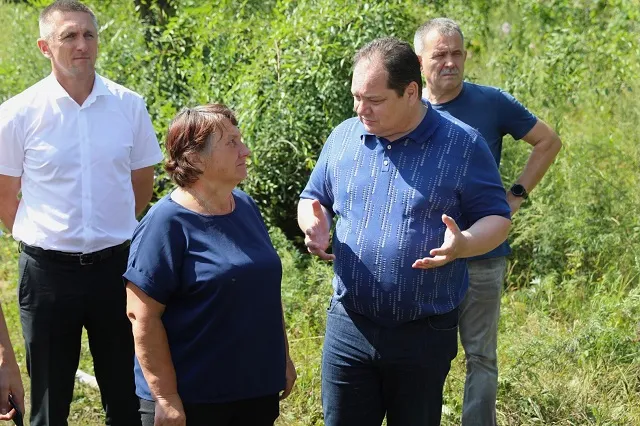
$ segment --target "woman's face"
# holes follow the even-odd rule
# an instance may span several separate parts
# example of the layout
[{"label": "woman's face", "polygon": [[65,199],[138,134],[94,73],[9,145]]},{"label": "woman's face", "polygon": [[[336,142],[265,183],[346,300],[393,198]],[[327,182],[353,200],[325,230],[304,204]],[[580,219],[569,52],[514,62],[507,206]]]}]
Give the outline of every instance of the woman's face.
[{"label": "woman's face", "polygon": [[222,182],[231,184],[235,186],[247,177],[247,168],[246,161],[251,152],[242,140],[241,134],[238,128],[232,124],[230,120],[224,119],[221,132],[217,132],[211,136],[214,139],[210,142],[212,145],[211,149],[203,153],[203,162],[205,166],[202,177],[218,182]]}]

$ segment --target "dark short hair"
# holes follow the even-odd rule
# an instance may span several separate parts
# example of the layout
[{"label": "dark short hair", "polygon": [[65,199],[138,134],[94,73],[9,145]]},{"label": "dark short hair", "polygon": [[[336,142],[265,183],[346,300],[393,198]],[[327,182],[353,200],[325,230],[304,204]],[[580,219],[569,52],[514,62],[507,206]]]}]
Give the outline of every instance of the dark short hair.
[{"label": "dark short hair", "polygon": [[414,47],[417,53],[421,54],[424,47],[424,38],[433,30],[437,30],[440,35],[447,36],[451,36],[455,34],[459,34],[464,46],[464,35],[459,25],[454,20],[447,18],[442,17],[438,18],[435,18],[425,22],[417,29],[414,38]]},{"label": "dark short hair", "polygon": [[388,74],[388,80],[387,84],[388,88],[394,90],[399,96],[403,96],[406,88],[412,81],[417,83],[419,90],[419,96],[422,96],[422,80],[419,60],[412,48],[410,44],[395,37],[386,37],[373,40],[357,51],[353,58],[353,69],[363,59],[370,59],[379,58]]},{"label": "dark short hair", "polygon": [[93,11],[88,7],[82,3],[76,0],[57,0],[42,10],[39,16],[39,23],[41,35],[44,38],[51,34],[43,34],[45,29],[49,23],[50,20],[53,13],[58,12],[64,13],[67,12],[79,12],[86,13],[90,15],[96,27],[96,31],[98,28],[98,24],[97,19]]},{"label": "dark short hair", "polygon": [[203,172],[199,165],[201,164],[200,157],[203,152],[210,151],[213,141],[212,136],[218,132],[222,135],[224,119],[228,120],[236,127],[238,123],[233,111],[223,104],[208,104],[191,108],[183,108],[172,121],[169,127],[165,146],[168,157],[164,167],[171,179],[180,187],[187,187],[194,183]]}]

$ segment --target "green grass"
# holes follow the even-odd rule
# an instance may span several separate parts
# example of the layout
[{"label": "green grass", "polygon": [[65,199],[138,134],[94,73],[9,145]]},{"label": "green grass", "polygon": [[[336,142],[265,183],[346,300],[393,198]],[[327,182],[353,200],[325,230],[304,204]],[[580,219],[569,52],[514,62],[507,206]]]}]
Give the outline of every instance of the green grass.
[{"label": "green grass", "polygon": [[[526,206],[517,214],[511,232],[513,252],[502,307],[499,342],[498,420],[503,425],[640,425],[640,174],[640,144],[636,133],[640,119],[639,53],[637,1],[547,0],[448,1],[444,2],[416,2],[415,13],[422,13],[425,6],[432,12],[461,20],[471,53],[465,71],[471,80],[508,89],[529,108],[558,130],[565,146]],[[300,375],[294,393],[282,404],[279,425],[321,425],[320,382],[320,359],[326,307],[331,290],[330,267],[297,252],[277,229],[271,232],[284,264],[283,295],[292,354]],[[7,30],[0,34],[0,79],[0,100],[33,83],[47,73],[48,65],[34,47],[37,10],[27,5],[0,0],[0,22]],[[130,2],[112,2],[101,14],[125,25],[117,29],[117,43],[103,44],[102,57],[112,73],[157,52],[137,49],[140,26],[130,12]],[[17,255],[13,241],[0,236],[0,295],[19,360],[24,371],[24,351],[20,332],[15,289]],[[130,81],[140,81],[142,94],[154,101],[150,106],[158,132],[165,128],[173,105],[192,102],[175,93],[167,81],[168,92],[156,91],[143,66],[129,75]],[[444,425],[459,425],[464,377],[464,356],[461,348],[446,383]],[[97,425],[103,422],[98,392],[78,384],[71,412],[71,425]],[[531,150],[527,144],[505,138],[501,172],[506,184],[515,181]],[[215,99],[222,89],[205,82],[190,89]],[[209,67],[196,56],[190,58],[178,53],[187,70]],[[316,99],[316,88],[337,84],[333,75],[322,75],[309,98]],[[81,368],[91,373],[91,359],[84,339]],[[322,103],[327,119],[334,120],[338,104]],[[513,24],[510,36],[499,29],[505,20]],[[293,133],[284,136],[297,144],[305,136]],[[318,153],[309,151],[304,160],[311,165]],[[260,126],[274,125],[269,119],[260,118]],[[313,55],[299,55],[295,58],[313,59]],[[299,188],[286,187],[294,195]],[[190,35],[194,28],[184,25]],[[108,31],[102,42],[110,40]]]},{"label": "green grass", "polygon": [[[608,284],[617,291],[600,292],[549,277],[524,288],[506,292],[502,300],[499,350],[500,372],[498,404],[498,418],[501,425],[640,425],[640,346],[638,342],[638,321],[640,317],[640,287],[636,281]],[[330,268],[295,252],[279,233],[273,232],[284,266],[283,298],[285,303],[292,356],[296,362],[299,378],[294,392],[282,405],[278,425],[322,425],[320,394],[320,361],[325,310],[330,293]],[[12,240],[3,236],[0,240],[0,276],[3,307],[27,388],[28,380],[24,366],[24,350],[20,330],[15,288],[17,254]],[[70,425],[96,425],[104,423],[98,392],[85,385],[77,384],[71,409]],[[461,410],[464,375],[464,358],[462,348],[454,361],[445,389],[445,409],[443,425],[458,425]],[[91,361],[84,339],[81,368],[92,373]]]}]

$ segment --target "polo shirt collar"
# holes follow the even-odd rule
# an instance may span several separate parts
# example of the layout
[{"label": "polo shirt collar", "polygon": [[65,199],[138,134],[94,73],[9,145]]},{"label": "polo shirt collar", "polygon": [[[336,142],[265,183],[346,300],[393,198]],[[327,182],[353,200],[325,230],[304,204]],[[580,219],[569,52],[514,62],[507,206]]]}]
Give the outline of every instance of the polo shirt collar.
[{"label": "polo shirt collar", "polygon": [[[430,102],[423,100],[424,103],[427,108],[427,112],[422,120],[416,128],[406,135],[397,140],[402,141],[409,139],[415,142],[425,142],[435,131],[439,125],[439,113],[434,110]],[[361,123],[361,139],[364,143],[368,137],[378,137],[375,135],[366,131],[363,125]]]},{"label": "polo shirt collar", "polygon": [[430,103],[426,101],[427,112],[425,116],[418,126],[412,131],[403,138],[409,139],[415,142],[424,142],[430,138],[437,128],[439,124],[439,114],[435,111]]}]

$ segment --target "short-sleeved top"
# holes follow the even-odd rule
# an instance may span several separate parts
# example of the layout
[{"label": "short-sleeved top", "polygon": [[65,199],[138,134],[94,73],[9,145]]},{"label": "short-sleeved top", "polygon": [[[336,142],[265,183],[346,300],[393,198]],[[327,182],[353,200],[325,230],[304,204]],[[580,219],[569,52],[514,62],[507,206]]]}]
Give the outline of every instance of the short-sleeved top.
[{"label": "short-sleeved top", "polygon": [[52,74],[4,103],[0,107],[0,174],[20,178],[22,195],[12,231],[14,238],[26,244],[52,250],[89,253],[122,243],[130,238],[137,224],[131,174],[134,170],[154,165],[163,158],[145,103],[140,95],[96,74],[92,91],[82,105],[77,105]]},{"label": "short-sleeved top", "polygon": [[[185,403],[221,403],[275,394],[285,387],[285,352],[280,290],[282,271],[280,259],[272,244],[260,213],[252,199],[242,191],[234,189],[235,208],[231,214],[216,216],[202,215],[189,210],[174,201],[169,194],[158,201],[141,221],[134,234],[125,279],[133,283],[153,299],[166,306],[162,317],[177,378],[178,392]],[[136,394],[143,399],[154,400],[136,357],[135,364]]]},{"label": "short-sleeved top", "polygon": [[[500,165],[503,137],[509,133],[516,141],[520,139],[528,133],[537,123],[537,118],[510,94],[498,88],[464,82],[461,93],[451,101],[440,104],[433,104],[433,108],[441,112],[445,112],[475,129],[483,136],[489,147],[497,165]],[[511,253],[507,241],[485,255],[475,257],[472,259],[481,259],[505,256]]]},{"label": "short-sleeved top", "polygon": [[497,215],[509,218],[510,212],[497,168],[486,143],[476,131],[437,112],[427,102],[428,110],[422,122],[408,135],[393,142],[366,132],[358,118],[348,119],[333,130],[325,144],[301,198],[316,199],[338,217],[332,245],[336,259],[334,263],[334,295],[348,309],[362,314],[386,327],[450,311],[461,303],[468,286],[466,259],[458,259],[444,266],[428,270],[411,268],[415,260],[429,256],[429,251],[442,245],[446,228],[441,219],[443,213],[451,216],[463,230],[485,216]]}]

